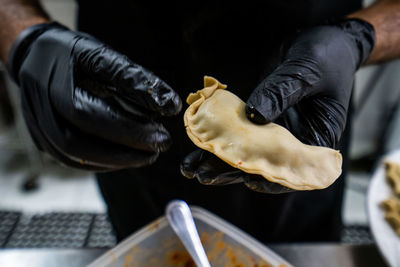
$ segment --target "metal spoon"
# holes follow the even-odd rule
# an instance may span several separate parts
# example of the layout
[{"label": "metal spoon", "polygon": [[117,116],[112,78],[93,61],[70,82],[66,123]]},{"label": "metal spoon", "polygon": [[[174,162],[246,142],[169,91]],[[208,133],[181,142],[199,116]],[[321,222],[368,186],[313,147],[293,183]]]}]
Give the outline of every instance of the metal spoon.
[{"label": "metal spoon", "polygon": [[186,249],[189,253],[197,266],[202,267],[211,267],[206,254],[200,240],[193,218],[189,207],[186,202],[179,200],[173,200],[167,205],[166,212],[166,216],[169,223],[182,242]]}]

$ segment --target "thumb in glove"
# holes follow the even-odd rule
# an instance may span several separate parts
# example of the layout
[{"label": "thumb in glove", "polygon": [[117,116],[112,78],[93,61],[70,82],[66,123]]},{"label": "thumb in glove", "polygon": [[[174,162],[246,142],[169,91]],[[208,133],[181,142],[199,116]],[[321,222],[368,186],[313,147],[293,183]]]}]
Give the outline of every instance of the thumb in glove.
[{"label": "thumb in glove", "polygon": [[[373,27],[367,22],[357,19],[349,19],[338,24],[315,27],[307,30],[298,36],[289,48],[284,61],[277,69],[262,81],[252,93],[247,101],[246,112],[249,119],[255,123],[264,124],[277,120],[285,126],[304,143],[330,147],[336,147],[344,130],[350,100],[354,81],[355,72],[368,57],[373,48],[375,39]],[[293,111],[285,113],[291,106]]]}]

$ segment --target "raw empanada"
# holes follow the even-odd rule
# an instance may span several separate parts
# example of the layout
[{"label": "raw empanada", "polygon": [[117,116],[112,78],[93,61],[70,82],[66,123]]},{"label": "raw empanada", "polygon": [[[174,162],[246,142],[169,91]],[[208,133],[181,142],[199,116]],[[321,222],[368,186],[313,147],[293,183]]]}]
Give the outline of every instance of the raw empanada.
[{"label": "raw empanada", "polygon": [[188,96],[187,101],[189,106],[184,115],[184,120],[187,133],[189,137],[197,146],[214,154],[232,166],[249,173],[262,175],[268,180],[296,190],[309,190],[326,188],[334,182],[341,174],[342,156],[338,151],[329,148],[304,144],[297,139],[286,129],[274,123],[263,125],[256,125],[248,120],[245,113],[245,103],[235,95],[225,90],[226,86],[211,77],[204,77],[204,84],[205,88]]}]

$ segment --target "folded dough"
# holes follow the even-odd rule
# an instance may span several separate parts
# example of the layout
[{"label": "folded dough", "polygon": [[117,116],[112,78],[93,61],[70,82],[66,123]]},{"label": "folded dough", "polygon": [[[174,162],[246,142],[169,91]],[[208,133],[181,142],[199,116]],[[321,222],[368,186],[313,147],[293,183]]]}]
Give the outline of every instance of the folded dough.
[{"label": "folded dough", "polygon": [[188,96],[187,101],[189,106],[184,115],[184,120],[187,133],[189,137],[197,146],[214,154],[232,166],[249,173],[262,175],[268,180],[296,190],[309,190],[326,188],[334,182],[341,174],[342,156],[338,151],[328,148],[303,144],[286,129],[274,123],[263,125],[256,125],[248,120],[245,113],[245,103],[235,95],[228,91],[224,90],[227,86],[220,83],[214,78],[205,76],[204,81],[204,88]]}]

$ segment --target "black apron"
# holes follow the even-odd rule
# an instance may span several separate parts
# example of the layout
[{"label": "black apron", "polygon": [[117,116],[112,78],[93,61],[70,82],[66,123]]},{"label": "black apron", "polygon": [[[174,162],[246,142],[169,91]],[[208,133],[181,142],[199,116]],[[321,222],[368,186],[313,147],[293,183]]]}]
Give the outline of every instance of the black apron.
[{"label": "black apron", "polygon": [[[284,53],[283,44],[291,39],[299,30],[333,19],[340,18],[360,8],[360,1],[333,0],[329,1],[312,0],[294,1],[266,1],[262,2],[202,1],[197,4],[190,1],[108,1],[86,1],[79,2],[79,30],[87,32],[128,56],[131,60],[148,68],[174,88],[184,101],[189,93],[202,88],[204,75],[210,75],[227,84],[229,89],[245,101],[251,92],[280,62]],[[324,241],[336,241],[340,239],[342,201],[346,166],[343,166],[343,174],[329,189],[307,192],[299,192],[277,195],[262,194],[251,191],[241,184],[225,186],[207,186],[199,184],[197,180],[189,180],[180,175],[179,164],[183,157],[196,148],[187,137],[183,123],[183,113],[188,105],[184,105],[183,111],[177,117],[161,119],[172,136],[174,144],[168,152],[161,154],[157,162],[149,167],[97,174],[99,186],[108,207],[108,212],[119,240],[163,214],[167,201],[178,198],[207,209],[234,224],[263,242]],[[346,163],[348,126],[340,148]]]}]

